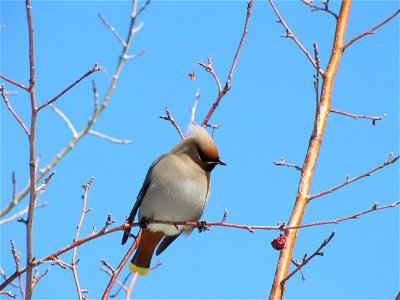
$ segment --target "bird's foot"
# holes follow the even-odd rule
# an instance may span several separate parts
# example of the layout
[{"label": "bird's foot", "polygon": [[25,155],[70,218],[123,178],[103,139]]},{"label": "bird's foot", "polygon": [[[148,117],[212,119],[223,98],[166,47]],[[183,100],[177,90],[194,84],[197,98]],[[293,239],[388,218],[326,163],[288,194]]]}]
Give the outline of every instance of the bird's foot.
[{"label": "bird's foot", "polygon": [[205,221],[198,221],[197,224],[197,228],[199,232],[199,233],[203,232],[207,230],[210,230],[210,226],[206,224],[208,223]]},{"label": "bird's foot", "polygon": [[150,219],[143,217],[145,218],[142,218],[139,222],[139,227],[142,228],[147,228],[150,223]]}]

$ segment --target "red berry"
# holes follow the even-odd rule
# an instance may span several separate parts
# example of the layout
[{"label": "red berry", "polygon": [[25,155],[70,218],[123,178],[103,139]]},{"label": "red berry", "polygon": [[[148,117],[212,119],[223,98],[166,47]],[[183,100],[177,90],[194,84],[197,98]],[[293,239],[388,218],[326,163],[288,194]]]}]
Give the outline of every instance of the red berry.
[{"label": "red berry", "polygon": [[272,247],[276,250],[282,250],[284,248],[286,241],[286,236],[281,233],[279,236],[280,237],[275,238],[271,243]]}]

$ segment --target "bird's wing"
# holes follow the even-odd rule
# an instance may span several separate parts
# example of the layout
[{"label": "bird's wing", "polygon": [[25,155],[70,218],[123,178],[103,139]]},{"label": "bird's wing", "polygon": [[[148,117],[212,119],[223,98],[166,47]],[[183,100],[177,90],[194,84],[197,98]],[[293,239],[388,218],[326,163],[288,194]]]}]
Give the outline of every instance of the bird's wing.
[{"label": "bird's wing", "polygon": [[181,233],[178,234],[173,236],[165,236],[157,248],[156,253],[157,256],[163,252],[175,239],[179,237]]},{"label": "bird's wing", "polygon": [[[151,183],[152,179],[152,171],[153,169],[157,164],[166,154],[164,154],[155,160],[149,169],[146,176],[143,184],[139,192],[134,205],[127,220],[127,223],[132,224],[133,224],[135,218],[139,208],[142,202]],[[130,228],[126,230],[125,229],[122,240],[122,245],[124,245],[128,239],[130,234]]]}]

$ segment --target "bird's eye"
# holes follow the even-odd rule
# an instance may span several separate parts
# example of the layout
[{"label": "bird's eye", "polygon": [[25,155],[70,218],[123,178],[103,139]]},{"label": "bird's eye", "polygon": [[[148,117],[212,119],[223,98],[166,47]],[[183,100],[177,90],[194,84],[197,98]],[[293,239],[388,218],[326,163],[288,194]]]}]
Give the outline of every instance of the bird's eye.
[{"label": "bird's eye", "polygon": [[199,147],[198,150],[200,160],[205,161],[209,161],[209,159],[207,159],[207,158],[201,150]]}]

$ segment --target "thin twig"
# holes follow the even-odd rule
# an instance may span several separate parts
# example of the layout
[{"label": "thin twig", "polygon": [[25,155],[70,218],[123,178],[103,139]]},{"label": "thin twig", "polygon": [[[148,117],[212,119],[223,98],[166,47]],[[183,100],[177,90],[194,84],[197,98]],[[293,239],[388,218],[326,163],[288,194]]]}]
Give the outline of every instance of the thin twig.
[{"label": "thin twig", "polygon": [[131,60],[136,58],[146,53],[146,51],[144,50],[140,50],[140,51],[132,55],[128,55],[126,58],[127,60]]},{"label": "thin twig", "polygon": [[[80,231],[82,226],[83,220],[86,214],[89,210],[86,209],[88,192],[95,177],[91,177],[87,183],[82,185],[83,190],[84,188],[84,193],[81,197],[83,201],[81,214],[79,222],[77,226],[76,233],[74,241],[76,241],[79,239]],[[74,247],[72,256],[71,261],[71,270],[73,274],[74,280],[76,286],[78,297],[79,300],[83,299],[82,291],[78,277],[76,266],[79,261],[76,258],[77,251],[77,247]]]},{"label": "thin twig", "polygon": [[[28,207],[27,205],[24,209],[10,217],[5,219],[0,220],[0,225],[2,225],[6,223],[8,223],[17,219],[22,216],[28,212]],[[42,208],[48,205],[48,203],[46,202],[38,204],[35,205],[35,209],[40,208]]]},{"label": "thin twig", "polygon": [[281,16],[274,3],[273,0],[269,0],[269,2],[276,15],[278,18],[278,23],[282,24],[286,31],[286,34],[281,35],[281,37],[289,38],[293,40],[301,50],[306,56],[311,63],[318,71],[321,76],[325,75],[324,74],[324,71],[320,68],[317,69],[317,65],[316,63],[309,52],[300,42],[288,26],[284,20]]},{"label": "thin twig", "polygon": [[184,135],[184,139],[185,138],[189,135],[189,131],[190,125],[194,125],[195,123],[195,114],[197,106],[200,96],[200,91],[199,87],[196,91],[196,96],[195,101],[193,107],[191,107],[191,116],[188,128]]},{"label": "thin twig", "polygon": [[36,192],[37,192],[41,190],[46,190],[47,185],[56,172],[57,171],[54,171],[50,173],[45,179],[41,185],[36,188]]},{"label": "thin twig", "polygon": [[[250,0],[247,5],[246,19],[242,35],[236,52],[234,58],[232,62],[231,68],[226,81],[224,89],[222,89],[220,84],[218,78],[215,73],[211,72],[214,69],[208,70],[206,67],[206,70],[210,72],[214,77],[217,82],[218,88],[218,95],[211,108],[203,121],[201,125],[203,127],[207,126],[208,122],[215,110],[218,106],[222,98],[231,88],[231,84],[230,84],[239,56],[242,47],[248,31],[248,26],[253,6],[255,0]],[[209,58],[209,66],[211,62]]]},{"label": "thin twig", "polygon": [[[16,272],[19,272],[20,270],[20,254],[17,250],[15,244],[13,240],[10,241],[11,245],[11,249],[13,257],[15,262],[15,266]],[[21,295],[21,296],[24,300],[25,296],[25,293],[21,276],[17,276],[19,277],[19,287]]]},{"label": "thin twig", "polygon": [[323,11],[329,14],[334,17],[337,22],[338,16],[338,15],[329,9],[328,4],[329,0],[327,1],[323,1],[324,3],[324,7],[320,7],[316,6],[312,3],[312,0],[301,0],[303,3],[310,7],[312,12],[317,11]]},{"label": "thin twig", "polygon": [[128,300],[132,298],[130,297],[135,284],[138,276],[138,273],[137,272],[133,274],[131,281],[129,285],[129,286],[126,291],[126,295],[125,299]]},{"label": "thin twig", "polygon": [[273,161],[273,164],[279,166],[283,166],[290,167],[294,168],[299,171],[302,171],[302,168],[294,164],[290,164],[286,163],[283,157],[282,157],[280,161],[278,162]]},{"label": "thin twig", "polygon": [[313,43],[314,51],[314,56],[316,64],[316,72],[313,77],[314,77],[314,86],[315,94],[316,108],[315,117],[316,117],[318,112],[320,95],[319,94],[319,77],[320,61],[318,49],[318,46],[316,42]]},{"label": "thin twig", "polygon": [[330,109],[330,112],[347,116],[351,117],[355,119],[363,118],[364,119],[368,119],[372,120],[372,125],[376,125],[376,121],[378,121],[384,119],[386,116],[386,114],[384,114],[380,116],[372,116],[356,114],[353,114],[341,111],[334,109]]},{"label": "thin twig", "polygon": [[89,130],[89,134],[102,138],[106,140],[114,143],[121,144],[125,145],[130,144],[133,142],[129,140],[124,140],[111,137],[103,134],[99,132],[93,130]]},{"label": "thin twig", "polygon": [[[127,290],[127,288],[120,280],[116,279],[116,283],[120,286],[120,290],[118,290],[118,292],[110,296],[110,297],[114,298],[114,297],[118,296],[119,291],[122,289],[126,292]],[[104,267],[100,268],[100,270],[104,272],[110,276],[111,277],[113,273],[113,272],[108,269]],[[131,274],[130,272],[129,275]]]},{"label": "thin twig", "polygon": [[1,85],[0,86],[0,92],[7,107],[17,121],[21,126],[25,132],[28,136],[30,135],[30,131],[29,130],[22,120],[14,110],[9,102],[6,91],[5,92],[4,84],[3,84]]},{"label": "thin twig", "polygon": [[162,115],[159,117],[165,120],[170,121],[173,126],[175,127],[179,134],[182,139],[184,139],[185,138],[179,126],[174,119],[169,111],[168,106],[165,107],[165,111],[167,115],[167,116]]},{"label": "thin twig", "polygon": [[[126,47],[123,48],[115,71],[108,89],[102,103],[98,107],[83,129],[79,132],[77,137],[72,139],[48,164],[37,173],[35,183],[36,183],[56,165],[61,161],[64,157],[83,137],[87,135],[92,126],[107,106],[115,89],[124,65],[126,61],[127,54],[135,32],[134,27],[137,14],[136,13],[136,0],[134,0],[132,8],[131,21],[129,27],[128,36],[126,40]],[[17,196],[0,211],[0,217],[5,215],[29,193],[29,185],[27,185]],[[140,13],[146,8],[150,1],[147,0],[139,12]],[[106,73],[109,78],[110,78],[105,69],[102,70]]]},{"label": "thin twig", "polygon": [[66,115],[60,110],[56,107],[55,108],[54,104],[49,104],[49,105],[53,110],[56,113],[62,118],[67,125],[69,129],[70,129],[74,138],[75,138],[79,135],[78,134],[72,123]]},{"label": "thin twig", "polygon": [[61,92],[53,98],[40,106],[37,109],[37,111],[39,111],[45,107],[53,103],[66,93],[72,88],[76,85],[81,81],[92,74],[92,73],[103,70],[107,75],[108,75],[104,67],[95,64],[92,68],[83,75],[77,80],[71,84]]},{"label": "thin twig", "polygon": [[328,194],[331,193],[336,190],[345,186],[346,185],[365,177],[371,176],[372,174],[373,173],[389,165],[394,163],[399,159],[400,155],[393,156],[393,153],[391,153],[386,161],[377,167],[372,169],[369,171],[351,179],[348,178],[342,183],[325,191],[315,194],[311,195],[308,197],[308,201],[312,201],[311,200]]},{"label": "thin twig", "polygon": [[126,47],[126,43],[125,42],[121,37],[114,27],[100,14],[98,14],[98,16],[100,19],[110,30],[121,44],[124,47]]},{"label": "thin twig", "polygon": [[374,34],[374,31],[383,25],[388,22],[400,13],[400,9],[399,9],[390,16],[375,26],[363,33],[353,38],[342,47],[342,51],[343,51],[356,41],[367,35]]},{"label": "thin twig", "polygon": [[307,254],[304,255],[302,263],[299,264],[291,273],[286,276],[286,278],[281,281],[281,284],[282,288],[283,288],[286,282],[295,274],[299,271],[301,271],[301,268],[310,262],[314,257],[318,256],[322,256],[324,255],[323,252],[320,252],[331,240],[334,236],[335,234],[335,230],[333,230],[333,231],[329,237],[323,241],[323,242],[320,246],[310,257],[306,258],[307,256]]},{"label": "thin twig", "polygon": [[29,92],[29,88],[9,78],[8,78],[5,76],[1,74],[0,73],[0,78],[1,78],[6,81],[20,88],[25,90],[25,91]]},{"label": "thin twig", "polygon": [[13,293],[10,291],[1,290],[0,293],[1,294],[6,295],[12,298],[17,299],[17,295]]},{"label": "thin twig", "polygon": [[115,271],[112,275],[108,284],[101,299],[103,300],[107,300],[113,286],[122,269],[125,265],[126,263],[132,255],[134,251],[137,247],[140,241],[141,233],[141,229],[140,229],[137,237],[134,242],[125,255],[118,266],[115,270]]}]

